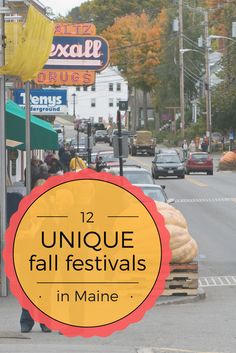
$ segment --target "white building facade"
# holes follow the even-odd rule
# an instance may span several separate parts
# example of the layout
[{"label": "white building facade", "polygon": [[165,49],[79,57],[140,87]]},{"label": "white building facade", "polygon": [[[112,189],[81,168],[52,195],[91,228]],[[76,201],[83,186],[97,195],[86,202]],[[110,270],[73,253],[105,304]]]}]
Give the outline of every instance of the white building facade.
[{"label": "white building facade", "polygon": [[96,73],[96,80],[93,86],[68,87],[67,100],[68,98],[68,114],[81,118],[90,119],[94,122],[102,122],[107,123],[111,121],[115,122],[118,108],[119,108],[119,101],[128,101],[128,84],[120,74],[116,67],[109,67],[100,73]]}]

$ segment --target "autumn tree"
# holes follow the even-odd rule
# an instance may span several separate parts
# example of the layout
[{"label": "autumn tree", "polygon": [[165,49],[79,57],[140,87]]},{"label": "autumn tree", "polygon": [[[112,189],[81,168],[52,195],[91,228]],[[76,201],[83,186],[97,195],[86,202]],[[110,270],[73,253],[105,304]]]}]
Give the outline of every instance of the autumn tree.
[{"label": "autumn tree", "polygon": [[111,63],[117,66],[128,81],[130,86],[141,89],[144,93],[144,101],[143,107],[145,127],[147,127],[147,93],[151,91],[156,82],[155,70],[159,62],[160,44],[161,36],[165,29],[166,17],[164,12],[161,12],[152,22],[147,14],[143,12],[140,16],[134,14],[125,16],[117,19],[113,25],[109,27],[103,32],[103,36],[108,40],[111,50]]},{"label": "autumn tree", "polygon": [[73,8],[68,14],[68,16],[72,22],[77,22],[78,20],[85,21],[93,21],[97,28],[97,32],[100,33],[104,30],[109,26],[113,25],[114,21],[118,18],[133,13],[139,15],[144,11],[150,15],[155,16],[159,12],[163,5],[163,0],[115,0],[93,0],[91,1],[87,1],[83,3],[78,7]]}]

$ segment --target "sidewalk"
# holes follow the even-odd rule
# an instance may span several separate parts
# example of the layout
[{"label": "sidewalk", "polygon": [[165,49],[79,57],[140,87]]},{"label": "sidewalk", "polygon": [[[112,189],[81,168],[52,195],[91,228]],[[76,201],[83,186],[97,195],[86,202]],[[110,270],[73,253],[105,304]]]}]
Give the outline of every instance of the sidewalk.
[{"label": "sidewalk", "polygon": [[[38,323],[35,324],[31,332],[24,334],[20,332],[20,322],[21,308],[15,297],[10,294],[8,297],[0,297],[0,353],[71,353],[75,352],[92,353],[136,353],[135,342],[132,348],[130,347],[121,347],[112,345],[112,338],[95,338],[85,339],[80,337],[70,338],[58,334],[58,332],[42,333]],[[194,302],[205,298],[205,293],[201,291],[197,297],[160,297],[155,306],[173,304],[181,304]],[[107,344],[108,339],[111,341]]]}]

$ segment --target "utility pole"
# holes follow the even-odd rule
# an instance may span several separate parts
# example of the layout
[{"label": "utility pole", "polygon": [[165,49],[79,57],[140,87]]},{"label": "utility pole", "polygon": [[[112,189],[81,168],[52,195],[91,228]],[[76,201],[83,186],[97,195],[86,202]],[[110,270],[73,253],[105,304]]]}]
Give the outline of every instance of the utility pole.
[{"label": "utility pole", "polygon": [[119,109],[117,112],[117,119],[118,135],[118,144],[119,156],[119,160],[120,176],[123,176],[123,159],[122,142],[122,132],[121,115]]},{"label": "utility pole", "polygon": [[134,133],[136,133],[137,125],[137,90],[135,86],[134,89],[134,114],[133,125],[133,129]]},{"label": "utility pole", "polygon": [[87,137],[88,141],[87,139],[88,144],[87,149],[87,160],[88,166],[91,162],[91,148],[90,144],[92,131],[91,132],[92,125],[91,127],[91,123],[90,120],[87,124]]},{"label": "utility pole", "polygon": [[73,119],[74,123],[76,122],[77,134],[77,152],[79,152],[79,122],[76,121],[76,116],[75,108],[76,100],[76,93],[73,93],[72,96],[73,102],[72,100],[73,108]]},{"label": "utility pole", "polygon": [[185,112],[184,93],[184,70],[183,51],[183,0],[179,0],[179,55],[180,75],[180,104],[181,124],[181,134],[184,139],[185,131]]},{"label": "utility pole", "polygon": [[208,12],[204,10],[204,22],[205,42],[205,82],[206,102],[206,136],[208,137],[209,141],[209,152],[211,152],[211,143],[212,127],[211,106],[211,86],[210,73],[209,52],[210,47],[209,42],[209,31]]},{"label": "utility pole", "polygon": [[[1,196],[0,205],[0,242],[1,274],[1,296],[7,296],[7,281],[1,254],[4,247],[4,236],[6,228],[6,153],[5,130],[5,76],[0,74],[0,198]],[[5,63],[5,35],[4,14],[4,10],[0,14],[0,66],[3,66]],[[5,6],[5,0],[0,0],[0,6],[2,10]]]},{"label": "utility pole", "polygon": [[30,194],[31,190],[31,144],[30,127],[31,119],[30,100],[30,82],[28,81],[26,82],[25,83],[25,101],[26,99],[25,107],[26,113],[25,132],[25,141],[26,161],[26,191],[27,195]]}]

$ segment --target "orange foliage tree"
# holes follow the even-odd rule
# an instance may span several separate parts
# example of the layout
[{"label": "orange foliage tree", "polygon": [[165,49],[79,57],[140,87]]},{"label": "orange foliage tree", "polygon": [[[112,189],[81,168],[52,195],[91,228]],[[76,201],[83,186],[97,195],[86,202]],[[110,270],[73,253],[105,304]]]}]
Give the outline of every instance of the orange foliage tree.
[{"label": "orange foliage tree", "polygon": [[129,85],[141,89],[144,93],[144,108],[143,106],[145,128],[147,124],[147,118],[146,99],[147,95],[157,83],[157,76],[155,72],[155,69],[160,62],[161,38],[165,30],[167,20],[167,16],[163,10],[152,22],[148,16],[144,11],[140,16],[133,14],[118,18],[113,25],[109,27],[103,32],[103,36],[108,40],[111,50],[111,64],[117,66],[128,81]]}]

